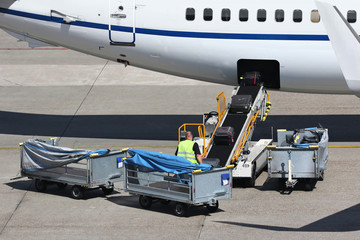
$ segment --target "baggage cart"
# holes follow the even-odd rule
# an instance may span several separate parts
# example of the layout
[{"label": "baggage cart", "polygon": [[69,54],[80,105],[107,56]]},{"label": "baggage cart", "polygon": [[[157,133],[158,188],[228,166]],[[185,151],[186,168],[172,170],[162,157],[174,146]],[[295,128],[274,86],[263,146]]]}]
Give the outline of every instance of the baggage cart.
[{"label": "baggage cart", "polygon": [[269,178],[275,178],[279,179],[279,183],[283,183],[287,187],[293,188],[299,180],[305,181],[305,190],[309,191],[312,190],[312,180],[323,180],[328,158],[328,133],[326,129],[318,128],[309,128],[305,129],[292,131],[278,130],[278,146],[270,145],[267,147],[268,165],[268,172]]},{"label": "baggage cart", "polygon": [[[124,189],[132,194],[139,195],[139,203],[142,208],[146,209],[151,207],[153,202],[157,200],[164,204],[168,204],[171,202],[175,202],[174,212],[176,216],[185,216],[189,207],[196,206],[206,206],[209,212],[215,212],[219,206],[218,200],[232,198],[232,171],[233,165],[222,168],[215,168],[208,171],[195,170],[188,174],[176,174],[168,172],[159,171],[142,166],[130,164],[124,158],[125,164],[124,185]],[[162,159],[170,155],[161,154]],[[166,161],[172,161],[166,158]],[[185,163],[188,161],[184,159]]]},{"label": "baggage cart", "polygon": [[[89,156],[78,161],[75,161],[56,167],[40,169],[29,169],[25,167],[27,163],[25,161],[31,154],[24,151],[25,144],[20,144],[21,160],[21,177],[27,177],[35,180],[35,187],[38,191],[42,192],[46,191],[48,184],[55,184],[60,188],[64,188],[68,185],[72,185],[71,192],[71,196],[76,199],[80,199],[83,198],[85,190],[92,189],[101,188],[106,195],[111,194],[114,188],[114,183],[116,182],[123,181],[123,177],[124,171],[122,163],[118,163],[117,159],[126,156],[122,151],[110,151],[102,155],[95,153],[89,155]],[[59,153],[62,148],[58,147],[60,150],[56,153]],[[43,146],[47,146],[44,143]]]}]

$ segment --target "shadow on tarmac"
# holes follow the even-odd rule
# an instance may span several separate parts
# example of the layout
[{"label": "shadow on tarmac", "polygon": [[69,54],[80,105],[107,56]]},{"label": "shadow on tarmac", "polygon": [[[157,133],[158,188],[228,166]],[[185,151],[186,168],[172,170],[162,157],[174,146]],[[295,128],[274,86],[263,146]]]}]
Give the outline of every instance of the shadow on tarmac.
[{"label": "shadow on tarmac", "polygon": [[[33,180],[20,180],[16,181],[12,181],[4,184],[14,189],[33,192],[40,192],[35,189]],[[68,186],[64,188],[61,188],[57,187],[56,183],[48,183],[46,190],[42,193],[58,196],[67,197],[71,198],[71,196],[70,192],[71,186]],[[85,200],[97,197],[106,197],[102,190],[98,188],[93,188],[95,189],[89,189],[85,191],[83,200]],[[114,193],[116,192],[115,190]]]},{"label": "shadow on tarmac", "polygon": [[[202,115],[80,115],[74,117],[70,115],[53,115],[21,113],[16,112],[0,111],[0,134],[5,134],[39,136],[51,136],[93,138],[120,139],[157,140],[177,140],[177,129],[184,123],[198,123],[202,122]],[[274,130],[274,139],[276,142],[276,129],[288,129],[290,130],[321,125],[329,130],[329,134],[331,142],[360,142],[360,115],[285,115],[283,116],[269,116],[266,122],[258,122],[256,130],[254,131],[253,140],[257,140],[261,138],[271,138],[271,126]]]},{"label": "shadow on tarmac", "polygon": [[[123,194],[123,192],[118,192],[115,190],[111,195],[106,195],[99,189],[89,189],[85,191],[83,200],[92,199],[92,198],[101,197],[115,204],[123,206],[132,208],[141,209],[139,202],[139,196],[135,195],[128,195],[128,194],[121,196],[114,194]],[[144,209],[144,211],[149,211],[166,214],[174,215],[175,202],[171,202],[168,204],[163,204],[158,200],[154,200],[152,206],[148,209]],[[14,189],[33,192],[39,192],[35,189],[33,180],[19,180],[10,182],[4,184]],[[43,193],[58,196],[71,198],[70,189],[71,185],[64,188],[58,188],[56,184],[49,184],[45,192]],[[211,215],[205,206],[199,207],[192,207],[188,209],[188,213],[186,217],[190,217],[204,215]],[[219,208],[216,212],[220,212],[224,211]]]},{"label": "shadow on tarmac", "polygon": [[244,223],[227,221],[217,221],[218,223],[227,224],[244,227],[260,229],[273,231],[284,232],[345,232],[360,231],[360,224],[359,226],[360,219],[360,204],[356,205],[344,210],[329,216],[321,219],[312,223],[299,228],[292,228],[286,227],[265,225]]},{"label": "shadow on tarmac", "polygon": [[[111,202],[118,205],[139,209],[142,209],[139,203],[139,196],[132,195],[133,196],[110,196],[106,199]],[[159,200],[153,200],[151,207],[147,209],[144,209],[144,211],[148,211],[165,214],[174,215],[175,207],[175,202],[170,202],[166,204],[164,204]],[[185,218],[189,217],[200,216],[202,215],[205,216],[218,213],[218,212],[222,212],[224,211],[219,208],[215,213],[209,213],[209,212],[205,206],[199,206],[195,207],[190,207],[187,212],[186,216],[184,216]]]},{"label": "shadow on tarmac", "polygon": [[290,192],[297,191],[312,191],[316,189],[316,185],[319,180],[315,179],[298,179],[298,181],[294,187],[295,188],[286,188],[285,181],[284,179],[277,179],[273,178],[273,179],[268,178],[264,183],[262,186],[255,186],[254,189],[261,191],[277,191],[281,194],[285,194],[288,195],[292,193]]}]

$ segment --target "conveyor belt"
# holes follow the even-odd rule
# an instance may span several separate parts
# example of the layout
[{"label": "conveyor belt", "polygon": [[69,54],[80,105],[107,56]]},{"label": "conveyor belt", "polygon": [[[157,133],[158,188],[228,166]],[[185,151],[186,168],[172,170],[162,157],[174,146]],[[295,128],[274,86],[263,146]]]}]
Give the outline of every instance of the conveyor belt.
[{"label": "conveyor belt", "polygon": [[[247,119],[247,113],[240,114],[236,113],[237,114],[232,114],[228,113],[225,118],[222,126],[230,126],[234,128],[234,141],[236,142],[243,127]],[[220,159],[220,167],[224,167],[234,147],[234,144],[230,145],[213,145],[208,153],[207,158],[216,158]],[[255,100],[261,88],[260,86],[248,86],[244,87],[240,87],[235,95],[252,95],[252,99]]]},{"label": "conveyor belt", "polygon": [[[213,145],[207,157],[208,158],[219,158],[220,160],[220,165],[221,167],[225,166],[229,156],[234,146],[234,144],[230,144],[232,145]],[[228,114],[222,126],[232,126],[234,129],[234,141],[236,141],[247,118],[247,114]]]},{"label": "conveyor belt", "polygon": [[247,86],[245,87],[241,87],[239,88],[237,93],[235,94],[238,95],[252,95],[252,99],[255,100],[261,88],[261,86]]}]

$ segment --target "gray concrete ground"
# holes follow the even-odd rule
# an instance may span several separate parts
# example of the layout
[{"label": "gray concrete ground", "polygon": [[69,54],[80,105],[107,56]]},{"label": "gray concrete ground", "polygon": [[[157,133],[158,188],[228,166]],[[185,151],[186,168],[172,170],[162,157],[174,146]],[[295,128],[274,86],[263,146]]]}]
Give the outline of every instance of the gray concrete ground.
[{"label": "gray concrete ground", "polygon": [[281,123],[283,127],[303,127],[307,124],[316,124],[320,121],[329,128],[331,144],[328,167],[324,181],[317,182],[312,192],[305,192],[301,183],[291,194],[281,194],[278,190],[276,181],[269,181],[265,172],[258,177],[255,188],[233,188],[233,199],[221,201],[219,211],[210,215],[205,208],[191,209],[188,218],[178,218],[173,215],[173,205],[165,206],[156,203],[149,211],[139,208],[138,198],[120,191],[106,197],[98,190],[87,192],[84,200],[74,200],[69,197],[69,187],[62,191],[51,185],[46,193],[37,192],[32,181],[27,179],[9,180],[19,172],[19,151],[17,144],[29,138],[47,138],[51,136],[61,136],[60,145],[71,147],[109,147],[118,148],[130,146],[141,147],[154,151],[173,153],[175,149],[177,127],[184,122],[201,121],[201,114],[216,109],[215,95],[223,90],[229,97],[233,87],[198,82],[129,67],[125,68],[114,63],[66,50],[24,50],[27,46],[0,31],[0,217],[0,239],[206,239],[347,239],[358,239],[360,231],[360,193],[358,181],[360,166],[359,155],[360,151],[359,126],[360,100],[354,96],[301,94],[270,92],[273,107],[268,125],[259,126],[260,137],[269,133],[269,127]]}]

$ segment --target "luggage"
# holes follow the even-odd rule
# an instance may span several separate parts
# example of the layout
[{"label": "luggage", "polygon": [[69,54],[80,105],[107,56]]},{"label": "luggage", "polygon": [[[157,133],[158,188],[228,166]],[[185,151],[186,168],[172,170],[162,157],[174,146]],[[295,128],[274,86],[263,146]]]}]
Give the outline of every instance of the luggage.
[{"label": "luggage", "polygon": [[230,106],[230,113],[237,113],[239,112],[246,113],[250,111],[252,104],[252,96],[250,95],[233,95],[232,98]]},{"label": "luggage", "polygon": [[216,158],[204,158],[203,161],[204,164],[209,164],[213,166],[213,168],[219,168],[220,166],[220,159]]},{"label": "luggage", "polygon": [[230,145],[234,143],[234,128],[232,127],[219,127],[216,131],[214,135],[214,144],[217,145]]},{"label": "luggage", "polygon": [[247,72],[240,77],[240,81],[242,86],[256,86],[260,84],[261,75],[260,72],[254,71],[250,72]]}]

